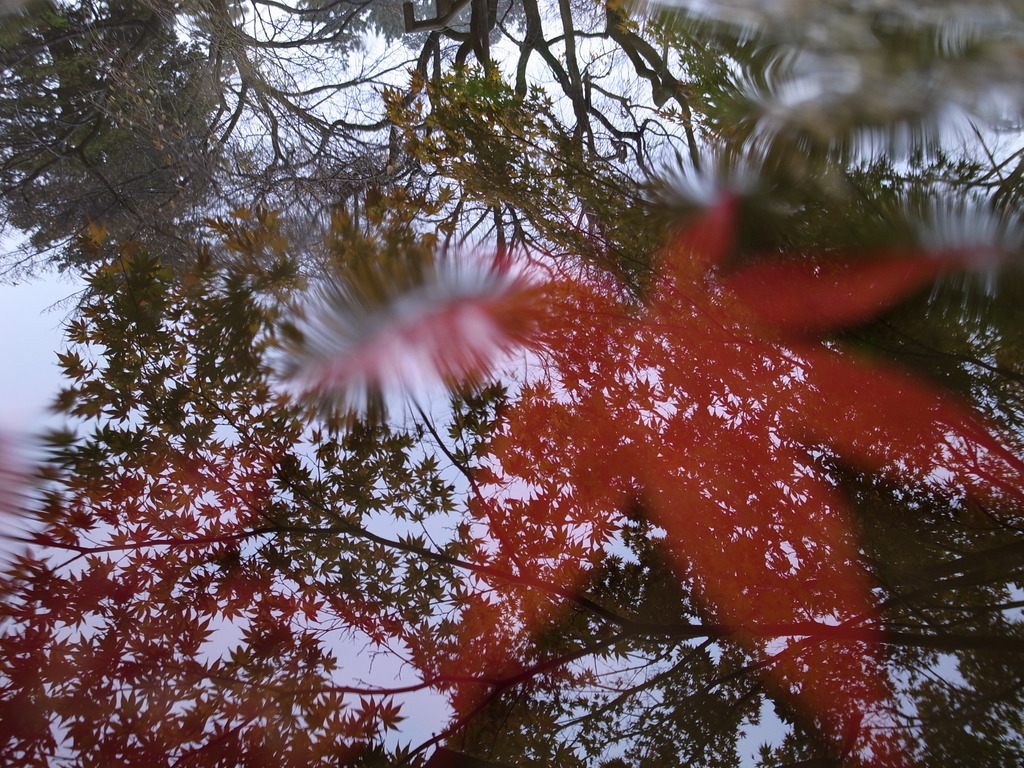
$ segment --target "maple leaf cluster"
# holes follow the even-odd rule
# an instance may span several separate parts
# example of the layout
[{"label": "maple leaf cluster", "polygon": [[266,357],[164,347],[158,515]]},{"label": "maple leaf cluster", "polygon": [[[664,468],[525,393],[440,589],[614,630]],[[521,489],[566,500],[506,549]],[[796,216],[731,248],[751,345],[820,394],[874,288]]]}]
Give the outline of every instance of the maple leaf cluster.
[{"label": "maple leaf cluster", "polygon": [[[766,258],[730,271],[726,266],[735,249],[736,200],[724,199],[668,243],[642,301],[633,301],[617,283],[584,268],[551,277],[541,293],[511,290],[504,300],[536,323],[530,342],[540,350],[542,375],[525,385],[492,434],[471,512],[487,532],[478,539],[477,563],[501,575],[483,578],[448,658],[433,656],[424,673],[454,679],[476,669],[478,674],[453,691],[455,710],[467,717],[497,690],[528,674],[522,660],[532,638],[555,620],[609,554],[628,510],[637,508],[665,532],[663,545],[678,577],[695,585],[710,632],[738,643],[761,664],[768,687],[798,707],[834,744],[876,766],[904,765],[904,748],[887,724],[890,687],[881,658],[882,643],[871,584],[841,492],[826,465],[833,461],[935,494],[966,497],[996,513],[1024,501],[1024,463],[970,410],[920,377],[822,341],[822,334],[865,322],[963,260],[964,253],[903,252]],[[343,376],[323,386],[346,386]]]},{"label": "maple leaf cluster", "polygon": [[[310,350],[284,321],[284,301],[306,286],[269,211],[210,223],[237,260],[217,264],[207,255],[180,277],[131,246],[93,272],[90,298],[68,330],[76,349],[59,357],[69,383],[58,407],[88,429],[53,433],[30,550],[6,569],[0,718],[11,738],[0,756],[38,766],[67,751],[109,763],[235,765],[240,753],[253,765],[271,761],[313,765],[370,758],[403,718],[396,693],[430,689],[447,692],[455,715],[448,735],[470,723],[495,695],[543,675],[568,681],[570,661],[635,634],[723,640],[741,649],[770,692],[797,711],[842,754],[878,768],[908,764],[905,746],[888,726],[892,701],[877,601],[835,466],[936,495],[968,500],[993,516],[1015,512],[1024,498],[1024,465],[1006,441],[969,408],[918,376],[848,350],[824,334],[866,321],[963,260],[962,253],[894,253],[767,256],[736,267],[737,200],[727,197],[669,239],[639,295],[598,269],[535,259],[517,279],[481,277],[444,291],[444,274],[426,268],[427,293],[412,282],[389,294],[384,273],[323,298],[323,310],[368,286],[378,294],[371,323],[328,319]],[[424,379],[480,381],[516,346],[529,349],[527,375],[495,416],[497,398],[480,394],[451,434],[475,434],[479,442],[448,449],[435,430],[430,435],[452,465],[465,471],[468,516],[443,547],[430,540],[428,517],[451,522],[459,492],[423,443],[430,419],[409,430],[331,415],[331,408],[373,404],[372,389]],[[699,624],[644,618],[604,605],[587,591],[638,518],[662,532],[656,543],[675,583],[686,584]],[[350,679],[348,649],[340,638],[401,655],[419,671],[411,685],[374,686]],[[543,647],[571,616],[575,605],[618,629],[579,651],[547,658]],[[296,350],[292,371],[323,403],[298,402],[274,384],[272,348]],[[430,342],[409,360],[399,352],[422,338]],[[396,530],[373,529],[382,514]]]}]

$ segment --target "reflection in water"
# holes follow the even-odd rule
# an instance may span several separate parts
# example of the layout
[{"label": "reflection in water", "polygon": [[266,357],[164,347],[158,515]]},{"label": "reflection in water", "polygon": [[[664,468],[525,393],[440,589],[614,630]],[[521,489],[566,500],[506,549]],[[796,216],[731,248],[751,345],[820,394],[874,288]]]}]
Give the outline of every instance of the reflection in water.
[{"label": "reflection in water", "polygon": [[1024,102],[1024,91],[1017,73],[1024,42],[1024,27],[1014,4],[996,0],[964,3],[818,2],[695,2],[676,0],[668,5],[726,48],[748,45],[758,52],[753,57],[738,56],[737,92],[718,116],[721,132],[772,167],[800,163],[799,172],[809,173],[816,163],[802,164],[806,158],[826,155],[841,162],[871,159],[903,162],[924,150],[938,154],[973,132],[978,124],[1015,128]]},{"label": "reflection in water", "polygon": [[525,389],[492,440],[474,513],[490,531],[479,561],[507,575],[483,585],[444,670],[478,669],[485,683],[463,686],[455,699],[460,712],[470,712],[497,686],[523,675],[524,643],[558,617],[552,589],[572,598],[598,565],[632,504],[667,532],[663,544],[678,577],[690,581],[701,599],[708,632],[738,641],[762,664],[772,689],[795,702],[847,751],[861,751],[874,766],[902,764],[901,746],[884,715],[889,688],[877,656],[883,638],[840,495],[822,462],[824,455],[938,493],[963,494],[987,505],[1024,500],[1024,467],[971,414],[928,384],[879,363],[844,354],[814,341],[816,333],[863,321],[949,266],[948,259],[906,254],[821,263],[768,261],[718,278],[718,267],[732,251],[733,202],[726,200],[673,242],[642,306],[629,306],[612,286],[575,274],[551,286],[548,299],[558,307],[541,331],[548,378]]},{"label": "reflection in water", "polygon": [[[281,323],[281,297],[294,295],[298,285],[271,217],[217,223],[230,237],[274,242],[281,258],[221,264],[203,260],[181,278],[133,249],[94,269],[88,300],[68,332],[79,347],[60,356],[69,385],[58,405],[83,423],[82,433],[51,434],[32,552],[11,564],[4,586],[4,724],[13,737],[7,753],[41,764],[63,749],[131,761],[150,754],[227,765],[240,751],[262,760],[327,762],[344,742],[353,761],[384,754],[380,738],[402,722],[398,696],[432,689],[448,694],[456,719],[444,736],[486,727],[488,706],[509,690],[590,684],[604,661],[635,642],[660,660],[662,641],[699,664],[651,679],[698,687],[681,699],[706,701],[699,688],[725,676],[761,682],[742,697],[756,703],[766,690],[839,751],[876,766],[906,764],[881,647],[901,636],[882,624],[860,544],[847,515],[839,478],[851,469],[898,487],[979,507],[994,516],[1021,501],[1024,469],[979,419],[931,384],[818,337],[866,320],[964,258],[958,253],[767,258],[730,266],[743,223],[734,198],[724,198],[671,240],[639,298],[600,270],[537,261],[539,279],[438,295],[484,317],[505,349],[518,342],[531,346],[535,369],[506,406],[496,388],[466,394],[457,401],[447,440],[428,418],[406,430],[368,421],[336,419],[278,393],[267,353]],[[364,668],[343,658],[358,641],[403,658],[419,672],[419,682],[372,684],[345,676]],[[415,363],[482,377],[495,357],[453,357],[447,352]],[[452,323],[443,303],[419,316],[418,334],[475,332],[472,324]],[[326,363],[318,384],[352,386],[344,357]],[[382,319],[376,333],[410,333],[406,315],[390,326]],[[621,550],[636,554],[643,571],[629,575]],[[709,647],[722,646],[720,671]],[[593,656],[596,669],[572,666]]]},{"label": "reflection in water", "polygon": [[[1018,583],[1023,549],[1009,523],[1024,501],[1024,466],[987,422],[927,378],[858,352],[843,332],[872,320],[942,273],[992,256],[972,246],[1017,249],[1018,147],[991,152],[983,133],[963,156],[917,154],[946,135],[945,115],[1020,115],[1020,23],[996,3],[976,2],[970,14],[938,4],[755,2],[701,3],[637,32],[616,7],[590,7],[594,28],[571,23],[579,3],[560,3],[565,32],[549,41],[536,3],[522,3],[527,35],[516,84],[500,82],[501,67],[482,60],[487,75],[443,73],[440,29],[424,35],[422,69],[405,95],[387,84],[383,172],[347,178],[328,153],[322,161],[357,216],[337,215],[327,242],[290,243],[284,232],[303,225],[258,206],[213,221],[195,259],[164,263],[139,243],[110,244],[95,221],[69,249],[91,280],[59,360],[67,383],[55,407],[73,423],[52,433],[35,490],[32,548],[7,566],[0,587],[0,761],[30,765],[329,765],[413,764],[420,756],[391,746],[409,692],[446,695],[455,717],[437,741],[469,751],[575,768],[612,755],[606,734],[623,739],[640,765],[730,763],[738,733],[770,695],[795,742],[769,758],[907,766],[915,737],[959,723],[980,710],[1003,756],[1020,717]],[[957,390],[1020,431],[1020,318],[1013,315],[956,331],[971,342],[948,350],[890,335],[903,360],[942,358]],[[699,168],[698,136],[744,175],[746,197],[714,199],[648,263],[662,224],[631,180],[678,144]],[[536,257],[517,280],[503,251],[494,269],[462,269],[437,257],[444,239],[492,220],[500,243],[558,243],[560,256]],[[390,391],[428,382],[453,392],[449,424],[418,413],[407,425],[382,418]],[[287,123],[336,131],[290,102],[296,94],[256,77],[210,109],[240,127],[246,94],[289,105]],[[944,227],[933,255],[876,246],[907,241],[915,219],[932,217]],[[940,651],[956,654],[964,686],[939,692],[924,673]],[[482,386],[514,348],[529,350],[528,374],[509,387]],[[24,82],[90,89],[95,62],[77,61],[88,82],[65,83],[29,55]],[[285,319],[319,267],[329,274],[306,322]],[[245,39],[218,7],[210,50],[241,51]],[[556,108],[526,77],[542,58],[567,100]],[[295,381],[316,403],[283,394],[273,362],[283,347]],[[402,684],[389,666],[351,658],[355,647],[397,658],[417,679]],[[326,29],[235,60],[239,64],[330,38]],[[36,47],[75,55],[54,15]],[[640,88],[608,89],[620,78],[602,45],[630,63]],[[273,171],[302,180],[275,128]],[[259,152],[246,145],[235,178],[255,178]],[[108,117],[98,112],[74,128],[105,132]],[[351,146],[367,169],[376,162],[362,136]],[[178,80],[205,82],[203,55]],[[449,29],[461,62],[475,45]],[[13,491],[0,456],[0,494]],[[861,243],[863,253],[842,255],[835,246]],[[180,145],[214,136],[204,125]],[[999,379],[986,390],[976,372]]]}]

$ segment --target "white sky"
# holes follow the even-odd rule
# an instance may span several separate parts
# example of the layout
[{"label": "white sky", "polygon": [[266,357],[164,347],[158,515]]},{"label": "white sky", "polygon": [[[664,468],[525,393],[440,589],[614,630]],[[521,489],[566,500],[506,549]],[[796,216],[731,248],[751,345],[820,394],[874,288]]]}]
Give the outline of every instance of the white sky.
[{"label": "white sky", "polygon": [[0,431],[20,435],[39,431],[45,424],[49,406],[61,385],[61,379],[56,354],[62,347],[62,326],[75,302],[74,298],[81,285],[52,273],[17,285],[0,284],[0,405]]}]

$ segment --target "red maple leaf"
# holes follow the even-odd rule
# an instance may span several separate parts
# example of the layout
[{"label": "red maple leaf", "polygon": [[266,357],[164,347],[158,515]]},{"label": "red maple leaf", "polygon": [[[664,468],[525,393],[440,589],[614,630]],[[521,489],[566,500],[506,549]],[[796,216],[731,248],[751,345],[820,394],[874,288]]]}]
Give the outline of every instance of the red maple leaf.
[{"label": "red maple leaf", "polygon": [[[491,533],[477,560],[511,577],[484,580],[460,635],[461,650],[440,670],[487,683],[463,685],[453,699],[462,715],[472,710],[486,692],[521,675],[521,644],[553,618],[552,591],[568,596],[585,582],[622,523],[624,509],[639,502],[652,522],[666,531],[664,546],[679,577],[692,583],[709,622],[765,663],[767,685],[813,720],[824,734],[876,766],[904,764],[901,746],[887,729],[868,726],[889,699],[889,684],[878,658],[880,635],[867,576],[839,493],[818,461],[826,454],[900,484],[918,484],[938,493],[958,493],[988,505],[1024,500],[1024,465],[971,411],[933,385],[891,366],[821,342],[820,333],[864,321],[950,267],[957,259],[924,254],[885,254],[856,258],[770,260],[723,275],[720,265],[733,249],[735,203],[727,199],[670,242],[644,304],[638,306],[610,281],[575,274],[548,285],[547,304],[534,341],[543,351],[545,377],[525,387],[493,437],[474,512]],[[548,591],[513,586],[547,584]]]}]

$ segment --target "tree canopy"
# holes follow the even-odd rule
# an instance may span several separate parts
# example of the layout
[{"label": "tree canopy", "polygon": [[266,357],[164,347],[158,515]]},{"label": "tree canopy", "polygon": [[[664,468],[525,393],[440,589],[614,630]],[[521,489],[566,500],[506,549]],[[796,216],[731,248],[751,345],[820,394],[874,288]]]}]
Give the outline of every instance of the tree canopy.
[{"label": "tree canopy", "polygon": [[[4,568],[0,609],[0,756],[17,765],[419,765],[463,755],[507,766],[1013,766],[1023,751],[1024,641],[1020,515],[1024,507],[1024,288],[1020,212],[1023,14],[1015,3],[683,3],[659,8],[573,0],[393,2],[43,2],[0,16],[0,210],[23,239],[5,265],[16,274],[54,263],[88,281],[57,358],[66,382],[54,405],[64,423],[45,436],[48,452],[19,500],[23,548]],[[418,726],[416,697],[427,692],[441,722]]]}]

